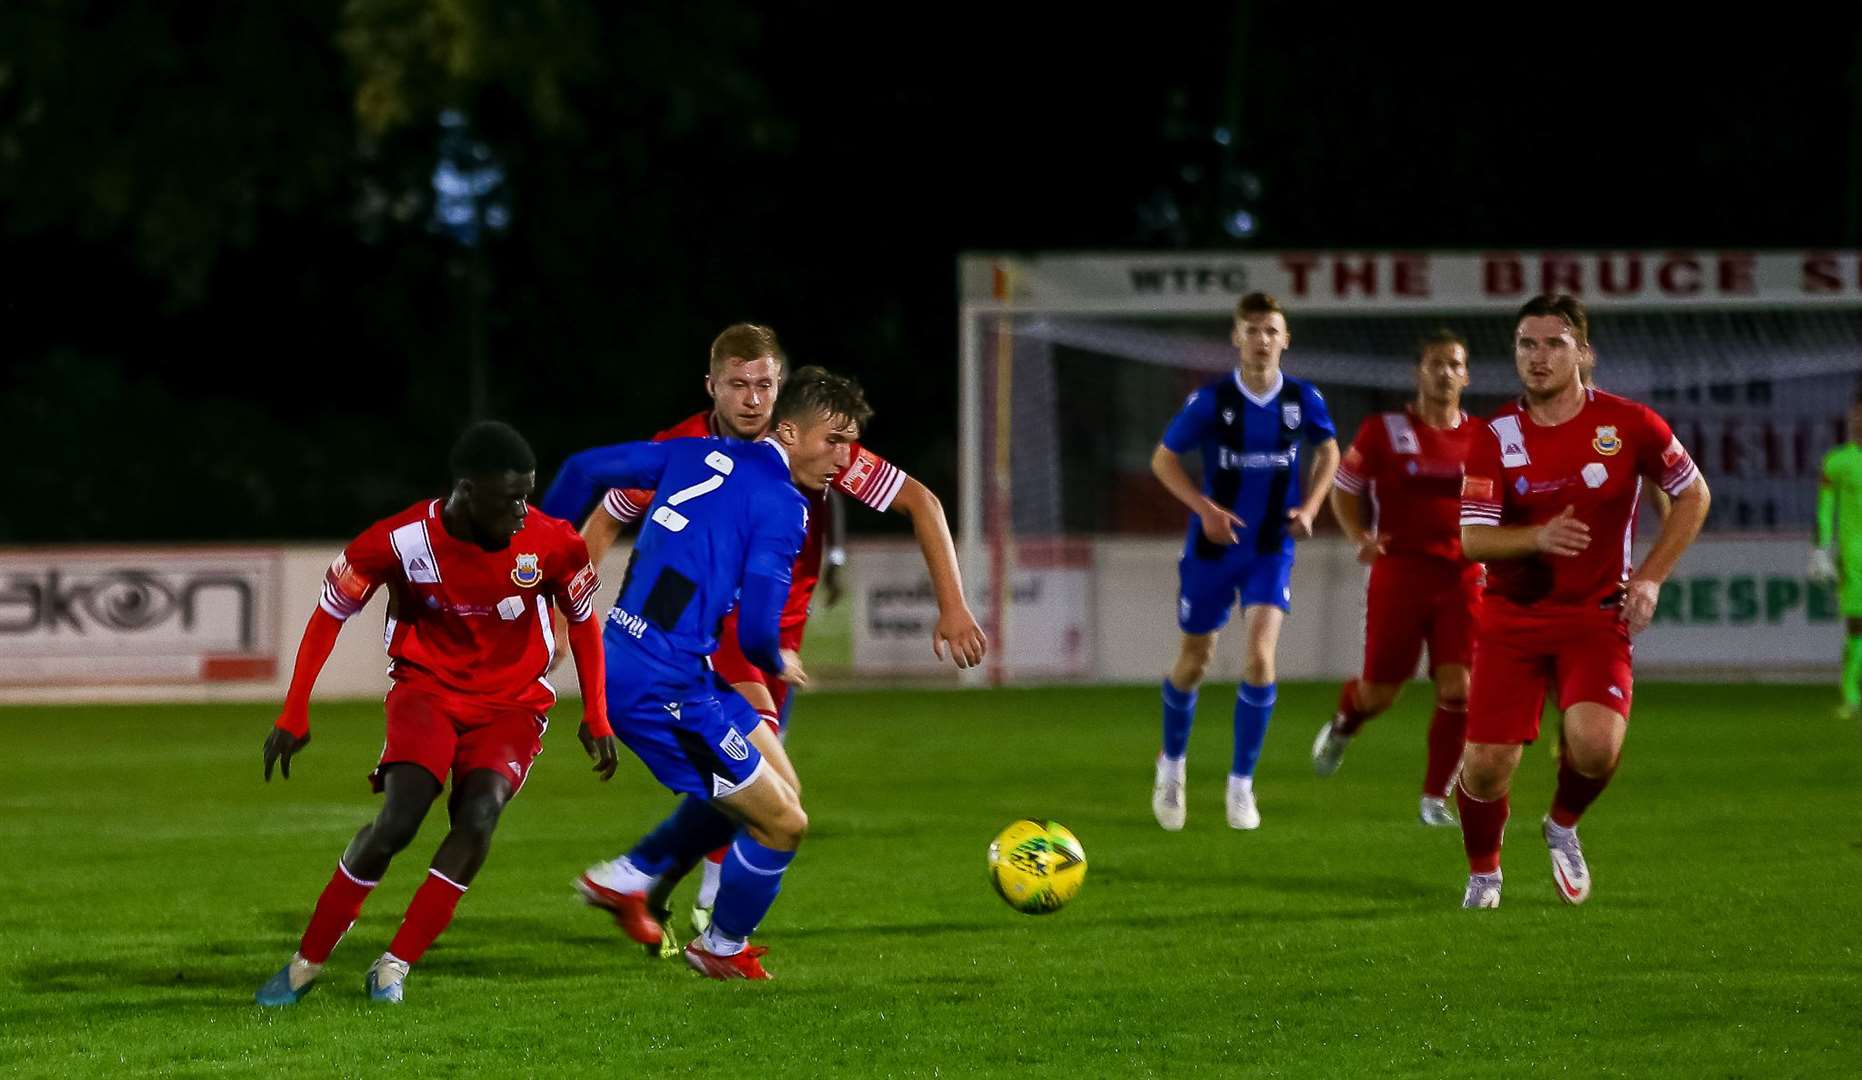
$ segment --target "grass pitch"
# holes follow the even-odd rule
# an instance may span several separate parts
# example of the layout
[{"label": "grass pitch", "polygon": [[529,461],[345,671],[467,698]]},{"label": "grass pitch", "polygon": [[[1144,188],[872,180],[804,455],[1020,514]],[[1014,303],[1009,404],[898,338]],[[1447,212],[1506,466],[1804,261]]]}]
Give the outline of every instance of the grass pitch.
[{"label": "grass pitch", "polygon": [[[1230,741],[1226,687],[1207,687],[1190,757],[1190,826],[1178,835],[1156,829],[1147,807],[1159,712],[1154,689],[1067,689],[961,693],[820,693],[798,702],[791,743],[814,828],[762,933],[774,984],[710,984],[678,964],[649,961],[568,889],[580,868],[625,848],[672,804],[631,757],[611,785],[594,783],[573,738],[575,707],[566,708],[453,926],[410,976],[405,1007],[372,1007],[360,990],[366,965],[385,948],[445,824],[440,811],[390,873],[302,1006],[262,1012],[249,996],[287,958],[343,844],[375,807],[362,779],[380,748],[382,718],[375,702],[315,709],[315,740],[286,783],[261,784],[259,746],[272,714],[264,707],[148,706],[0,709],[0,1072],[12,1075],[735,1075],[1398,1076],[1855,1076],[1862,1066],[1862,740],[1828,717],[1829,692],[1805,688],[1640,686],[1625,767],[1583,824],[1596,892],[1582,909],[1557,902],[1537,829],[1554,773],[1543,747],[1529,751],[1516,786],[1501,910],[1460,911],[1465,869],[1457,833],[1415,824],[1427,692],[1420,687],[1355,743],[1336,778],[1315,780],[1306,753],[1334,689],[1285,685],[1257,783],[1265,827],[1246,835],[1225,828],[1221,801]],[[1085,890],[1067,910],[1039,919],[1011,913],[984,881],[984,847],[999,828],[1018,816],[1054,817],[1078,833],[1090,862]]]}]

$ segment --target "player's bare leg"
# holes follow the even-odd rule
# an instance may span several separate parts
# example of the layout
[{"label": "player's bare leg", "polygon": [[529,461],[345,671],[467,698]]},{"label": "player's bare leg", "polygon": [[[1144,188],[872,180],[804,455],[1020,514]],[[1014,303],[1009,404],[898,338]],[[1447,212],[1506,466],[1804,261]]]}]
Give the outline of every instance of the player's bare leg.
[{"label": "player's bare leg", "polygon": [[780,775],[788,760],[779,740],[767,727],[760,726],[750,739],[771,763],[743,787],[712,802],[745,825],[728,855],[712,926],[684,950],[688,963],[696,970],[714,979],[770,979],[759,961],[765,950],[747,943],[779,892],[782,876],[807,832],[807,816],[793,787]]},{"label": "player's bare leg", "polygon": [[1156,759],[1152,803],[1154,815],[1160,826],[1170,832],[1182,829],[1186,820],[1185,775],[1187,744],[1193,722],[1197,692],[1212,660],[1218,636],[1216,632],[1196,634],[1185,633],[1180,644],[1179,654],[1163,687],[1164,711],[1163,745]]},{"label": "player's bare leg", "polygon": [[1427,735],[1427,756],[1419,809],[1419,820],[1426,826],[1452,827],[1458,823],[1446,805],[1464,754],[1470,674],[1468,665],[1444,664],[1434,668],[1435,705]]},{"label": "player's bare leg", "polygon": [[1285,611],[1270,604],[1251,604],[1243,608],[1242,616],[1245,639],[1242,682],[1238,688],[1234,716],[1235,747],[1226,792],[1227,822],[1232,829],[1257,830],[1261,822],[1253,788],[1253,777],[1276,697],[1276,649]]},{"label": "player's bare leg", "polygon": [[[694,932],[701,934],[709,927],[721,878],[724,848],[707,856],[699,865],[702,871],[701,881],[690,918]],[[775,732],[780,741],[780,708],[769,686],[761,682],[746,680],[731,685],[754,708],[765,726]],[[777,768],[799,797],[802,789],[799,779],[785,754],[779,762],[771,758],[771,766]]]},{"label": "player's bare leg", "polygon": [[1591,890],[1591,878],[1577,833],[1577,821],[1608,783],[1619,762],[1626,731],[1626,718],[1609,707],[1595,702],[1579,702],[1564,714],[1563,747],[1553,805],[1542,826],[1551,861],[1555,886],[1562,901],[1573,905],[1585,902]]},{"label": "player's bare leg", "polygon": [[451,924],[455,909],[489,853],[493,832],[514,790],[508,777],[491,769],[474,769],[456,780],[448,806],[450,829],[433,857],[427,877],[418,888],[386,953],[372,965],[364,984],[372,1000],[399,1003],[409,968],[420,960],[436,938]]},{"label": "player's bare leg", "polygon": [[1312,750],[1312,758],[1315,776],[1328,777],[1336,773],[1351,740],[1366,721],[1387,710],[1395,703],[1402,689],[1401,683],[1377,683],[1353,678],[1341,687],[1339,705],[1333,718],[1324,724],[1315,738]]},{"label": "player's bare leg", "polygon": [[438,780],[416,764],[398,763],[384,766],[381,775],[385,800],[375,819],[361,828],[342,854],[338,869],[320,897],[294,958],[259,990],[255,998],[261,1005],[285,1005],[301,1000],[321,971],[332,949],[354,922],[364,901],[384,875],[394,857],[412,841],[442,788]]},{"label": "player's bare leg", "polygon": [[1500,854],[1506,821],[1510,811],[1508,800],[1510,783],[1520,761],[1523,747],[1517,744],[1468,743],[1463,757],[1460,777],[1456,787],[1465,850],[1469,859],[1470,876],[1463,902],[1464,907],[1499,907],[1501,881]]}]

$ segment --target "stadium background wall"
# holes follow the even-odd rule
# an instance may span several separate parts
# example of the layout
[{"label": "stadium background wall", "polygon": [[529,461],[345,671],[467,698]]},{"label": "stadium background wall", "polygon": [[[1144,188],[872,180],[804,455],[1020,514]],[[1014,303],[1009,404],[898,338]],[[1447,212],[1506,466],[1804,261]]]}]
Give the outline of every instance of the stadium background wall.
[{"label": "stadium background wall", "polygon": [[[0,703],[142,700],[277,702],[285,692],[297,641],[336,543],[269,548],[212,548],[38,549],[0,554]],[[1664,589],[1654,628],[1637,642],[1638,673],[1646,678],[1831,679],[1840,657],[1840,616],[1832,593],[1803,579],[1807,545],[1794,537],[1718,535],[1702,538]],[[1169,666],[1178,642],[1172,607],[1179,540],[1160,538],[1103,537],[1021,545],[1002,642],[1008,677],[1014,682],[1152,682]],[[910,541],[873,541],[853,544],[845,598],[833,609],[818,602],[803,655],[822,687],[884,678],[955,686],[965,681],[931,658],[928,633],[935,610],[919,556]],[[1279,647],[1279,676],[1286,680],[1339,678],[1354,672],[1361,645],[1364,572],[1343,542],[1323,537],[1301,546],[1293,580],[1294,606]],[[231,654],[202,645],[203,660],[151,669],[148,644],[157,629],[89,622],[72,584],[104,568],[130,568],[169,582],[217,562],[221,567],[194,614],[193,630],[211,637],[220,618],[243,645]],[[378,596],[340,639],[316,689],[322,699],[378,697],[388,686],[380,637],[385,599]],[[1219,649],[1211,678],[1239,677],[1239,645],[1232,633]],[[629,549],[618,545],[602,567],[604,604],[620,579]],[[54,602],[53,581],[71,615],[55,627],[27,616]],[[563,697],[577,693],[571,660],[551,678]],[[62,649],[63,663],[32,665],[50,642]],[[229,575],[249,583],[243,588],[224,584]],[[981,615],[987,598],[972,599]]]}]

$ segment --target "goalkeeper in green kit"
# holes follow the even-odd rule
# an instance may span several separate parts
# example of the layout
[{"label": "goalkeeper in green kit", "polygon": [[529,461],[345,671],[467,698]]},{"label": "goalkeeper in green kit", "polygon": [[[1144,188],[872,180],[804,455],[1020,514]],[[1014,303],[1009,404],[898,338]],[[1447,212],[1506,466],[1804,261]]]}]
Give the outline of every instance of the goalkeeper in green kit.
[{"label": "goalkeeper in green kit", "polygon": [[1847,424],[1848,441],[1831,449],[1823,460],[1818,500],[1816,546],[1811,553],[1810,578],[1821,584],[1836,584],[1846,625],[1840,718],[1853,720],[1862,714],[1862,399],[1849,409]]}]

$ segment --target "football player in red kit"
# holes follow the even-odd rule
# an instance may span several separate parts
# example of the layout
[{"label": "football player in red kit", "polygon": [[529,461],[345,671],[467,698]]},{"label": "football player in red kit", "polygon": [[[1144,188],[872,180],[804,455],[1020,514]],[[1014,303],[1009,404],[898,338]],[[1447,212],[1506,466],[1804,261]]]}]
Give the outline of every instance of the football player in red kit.
[{"label": "football player in red kit", "polygon": [[370,782],[385,797],[381,812],[350,842],[317,904],[295,956],[255,994],[261,1005],[287,1005],[300,1001],[394,858],[413,838],[451,775],[450,826],[390,948],[370,969],[364,986],[374,1000],[400,1002],[407,972],[451,921],[454,909],[482,864],[501,811],[520,789],[538,752],[555,695],[545,676],[555,653],[548,605],[554,602],[567,616],[583,694],[584,744],[604,781],[617,766],[616,743],[606,717],[600,620],[590,617],[598,582],[585,545],[572,525],[528,509],[535,483],[535,457],[520,433],[499,422],[481,422],[466,430],[451,452],[454,487],[447,498],[422,501],[372,526],[348,545],[332,564],[299,648],[287,700],[263,746],[265,780],[277,763],[288,780],[292,758],[309,743],[308,709],[311,690],[344,622],[361,610],[378,587],[390,589],[385,638],[392,684],[386,698],[387,740]]},{"label": "football player in red kit", "polygon": [[[1557,788],[1542,827],[1558,894],[1565,903],[1583,903],[1593,884],[1575,827],[1618,767],[1632,703],[1631,639],[1650,625],[1660,588],[1707,518],[1708,485],[1666,422],[1649,407],[1586,385],[1581,373],[1591,355],[1587,314],[1577,299],[1542,295],[1523,306],[1515,320],[1515,359],[1524,394],[1475,430],[1462,488],[1462,545],[1465,556],[1486,564],[1488,576],[1475,634],[1466,751],[1456,794],[1470,872],[1463,907],[1498,907],[1502,882],[1500,862],[1510,783],[1525,744],[1537,738],[1545,698],[1553,691],[1563,717]],[[1631,564],[1633,532],[1645,481],[1673,499],[1654,542],[1638,567]]]},{"label": "football player in red kit", "polygon": [[1469,381],[1466,341],[1450,330],[1439,330],[1420,343],[1417,362],[1417,396],[1406,408],[1366,417],[1340,467],[1330,504],[1346,536],[1356,545],[1360,561],[1370,565],[1362,676],[1343,684],[1335,717],[1320,729],[1311,753],[1317,775],[1332,776],[1350,742],[1366,721],[1389,708],[1415,671],[1426,642],[1436,705],[1429,728],[1418,818],[1426,825],[1454,826],[1445,801],[1463,751],[1474,611],[1480,596],[1481,567],[1461,554],[1459,521],[1462,472],[1474,427],[1461,408],[1461,396]]}]

